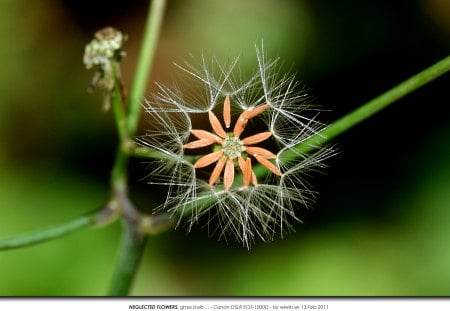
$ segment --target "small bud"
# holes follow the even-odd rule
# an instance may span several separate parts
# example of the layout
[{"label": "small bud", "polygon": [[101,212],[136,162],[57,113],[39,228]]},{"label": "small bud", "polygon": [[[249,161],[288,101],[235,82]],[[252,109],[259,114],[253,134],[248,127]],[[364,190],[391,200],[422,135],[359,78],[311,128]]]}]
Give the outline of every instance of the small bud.
[{"label": "small bud", "polygon": [[94,35],[94,39],[85,47],[85,51],[83,61],[87,69],[90,69],[98,65],[103,70],[107,71],[111,61],[120,61],[125,56],[125,52],[122,49],[122,44],[126,41],[126,37],[119,31],[112,27],[107,27],[97,31]]},{"label": "small bud", "polygon": [[110,106],[110,96],[115,84],[115,78],[119,81],[121,89],[123,86],[120,76],[119,66],[116,66],[114,71],[112,66],[120,61],[126,54],[122,49],[122,45],[126,40],[126,36],[119,31],[112,27],[107,27],[98,31],[94,34],[94,38],[90,43],[86,45],[83,61],[87,69],[95,68],[95,71],[90,86],[89,90],[98,89],[105,91],[105,102],[104,109],[108,110]]}]

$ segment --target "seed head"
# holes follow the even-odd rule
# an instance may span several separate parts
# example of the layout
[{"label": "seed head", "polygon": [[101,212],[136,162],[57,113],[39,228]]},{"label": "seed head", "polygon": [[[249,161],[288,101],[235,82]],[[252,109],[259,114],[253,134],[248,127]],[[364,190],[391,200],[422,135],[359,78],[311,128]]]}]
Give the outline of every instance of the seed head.
[{"label": "seed head", "polygon": [[[303,177],[310,171],[322,166],[322,161],[333,153],[329,148],[317,148],[313,154],[304,154],[296,150],[296,146],[324,128],[323,124],[316,120],[319,111],[313,107],[308,96],[300,90],[293,76],[279,74],[278,59],[267,61],[261,47],[256,49],[258,65],[255,75],[244,81],[238,66],[238,58],[227,64],[223,64],[213,58],[211,62],[206,62],[204,55],[199,65],[187,63],[183,66],[177,65],[187,76],[184,81],[186,85],[198,87],[194,92],[182,91],[180,86],[170,87],[159,85],[159,91],[147,102],[146,109],[154,126],[138,142],[164,154],[164,158],[156,162],[150,176],[150,183],[168,186],[168,196],[159,209],[168,211],[179,217],[179,223],[187,219],[188,230],[204,217],[210,233],[216,234],[221,238],[234,237],[248,247],[257,239],[268,241],[292,228],[291,221],[299,221],[294,212],[300,206],[310,206],[314,194]],[[297,155],[284,161],[283,155],[288,152]],[[202,115],[206,115],[207,122],[196,121]]]}]

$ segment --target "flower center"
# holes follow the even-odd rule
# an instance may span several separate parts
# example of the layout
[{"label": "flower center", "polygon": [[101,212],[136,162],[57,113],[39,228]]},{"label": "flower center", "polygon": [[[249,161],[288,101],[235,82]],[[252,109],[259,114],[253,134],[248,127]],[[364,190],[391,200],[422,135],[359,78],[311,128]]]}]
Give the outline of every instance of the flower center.
[{"label": "flower center", "polygon": [[245,147],[243,143],[238,137],[232,136],[224,139],[222,143],[222,149],[224,153],[225,156],[232,159],[236,158],[241,155],[242,152],[245,151]]}]

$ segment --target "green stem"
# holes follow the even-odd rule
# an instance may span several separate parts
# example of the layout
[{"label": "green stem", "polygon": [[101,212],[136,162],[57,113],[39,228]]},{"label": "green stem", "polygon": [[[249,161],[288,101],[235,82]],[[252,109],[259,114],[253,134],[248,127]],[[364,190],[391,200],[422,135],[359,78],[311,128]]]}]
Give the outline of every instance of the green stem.
[{"label": "green stem", "polygon": [[[119,203],[122,209],[122,213],[124,226],[124,230],[116,268],[111,283],[109,295],[124,296],[129,293],[140,259],[145,247],[146,239],[140,230],[140,221],[142,217],[128,198],[127,171],[129,159],[128,151],[129,149],[129,137],[135,135],[138,125],[140,115],[141,105],[140,101],[144,94],[151,69],[156,48],[157,41],[161,26],[166,0],[153,0],[149,9],[142,46],[138,60],[135,75],[130,94],[130,98],[128,114],[126,120],[119,109],[115,112],[121,140],[121,145],[116,154],[116,159],[112,170],[111,183],[113,190],[113,196]],[[114,92],[117,99],[122,97],[116,81],[116,85]],[[122,122],[126,122],[127,128],[122,129]]]},{"label": "green stem", "polygon": [[119,252],[119,256],[109,292],[109,296],[124,296],[128,295],[133,281],[139,265],[140,259],[145,248],[146,238],[142,235],[136,232],[134,228],[124,221],[124,231]]},{"label": "green stem", "polygon": [[73,232],[92,225],[96,224],[100,214],[101,214],[102,210],[99,210],[92,213],[87,214],[62,224],[20,235],[8,238],[0,239],[0,250],[6,250],[18,248],[27,246],[47,241],[58,238]]},{"label": "green stem", "polygon": [[133,147],[128,150],[127,149],[127,154],[134,157],[141,158],[163,159],[168,159],[168,156],[161,152],[147,147],[133,146]]},{"label": "green stem", "polygon": [[122,209],[124,230],[115,271],[111,283],[109,295],[114,296],[125,296],[129,293],[134,277],[139,265],[139,262],[145,248],[146,241],[146,237],[142,234],[140,225],[142,217],[124,191],[116,190],[115,197]]},{"label": "green stem", "polygon": [[361,122],[408,94],[444,74],[450,70],[450,56],[447,57],[408,79],[384,93],[373,99],[329,125],[326,129],[295,146],[295,150],[283,154],[282,161],[288,161],[298,156],[298,153],[308,153],[331,140]]},{"label": "green stem", "polygon": [[[129,146],[131,147],[124,151],[130,156],[141,158],[161,159],[166,160],[171,159],[171,157],[164,153],[147,147],[137,146],[139,147],[133,146]],[[193,162],[200,157],[194,156],[186,155],[185,154],[184,159],[190,162]]]},{"label": "green stem", "polygon": [[117,261],[116,268],[111,282],[111,286],[109,291],[109,295],[114,296],[124,296],[128,295],[142,255],[144,251],[147,238],[141,232],[141,216],[133,204],[124,193],[118,192],[120,193],[116,193],[116,197],[123,209],[123,221],[124,231],[119,252],[119,257]]},{"label": "green stem", "polygon": [[130,102],[128,118],[128,125],[129,133],[133,135],[137,131],[141,108],[141,101],[147,85],[149,74],[151,70],[156,49],[158,39],[161,27],[166,4],[166,0],[153,0],[149,9],[147,22],[146,23],[142,45],[138,59],[133,84],[130,93]]},{"label": "green stem", "polygon": [[122,151],[120,146],[116,152],[115,161],[112,169],[111,178],[111,186],[114,193],[120,192],[122,193],[126,193],[128,189],[127,181],[128,183],[127,177],[129,157],[124,153]]},{"label": "green stem", "polygon": [[129,138],[126,120],[126,115],[124,109],[123,97],[119,72],[120,70],[118,62],[112,62],[112,68],[114,79],[114,87],[111,93],[111,101],[119,138],[119,146],[117,150],[111,174],[111,185],[113,192],[118,193],[116,192],[125,193],[127,190],[127,179],[128,157],[123,151],[125,148]]},{"label": "green stem", "polygon": [[111,102],[112,108],[114,115],[121,144],[121,145],[125,144],[128,140],[129,134],[128,136],[128,131],[127,126],[122,93],[119,69],[119,64],[115,61],[111,61],[112,73],[115,80],[114,87],[111,93]]}]

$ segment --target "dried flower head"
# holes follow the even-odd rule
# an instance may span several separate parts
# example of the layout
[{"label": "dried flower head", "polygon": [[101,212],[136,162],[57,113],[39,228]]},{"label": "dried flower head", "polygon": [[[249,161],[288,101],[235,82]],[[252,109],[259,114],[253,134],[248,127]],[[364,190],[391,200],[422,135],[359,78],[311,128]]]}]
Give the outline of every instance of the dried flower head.
[{"label": "dried flower head", "polygon": [[119,62],[125,56],[125,52],[122,49],[122,45],[126,40],[126,36],[116,29],[112,27],[107,27],[98,31],[94,34],[94,38],[90,43],[86,45],[84,54],[83,61],[87,69],[95,68],[95,71],[91,83],[90,89],[99,89],[104,91],[105,97],[105,104],[104,109],[107,110],[110,104],[109,99],[110,94],[114,86],[116,77],[122,84],[118,65],[113,69],[113,63]]},{"label": "dried flower head", "polygon": [[[234,236],[248,248],[255,239],[271,240],[275,234],[291,229],[291,221],[299,221],[294,212],[297,206],[309,206],[314,195],[304,177],[308,172],[323,165],[321,161],[331,155],[331,149],[322,147],[310,154],[301,153],[296,146],[322,130],[325,126],[315,119],[319,111],[313,107],[309,96],[300,90],[293,76],[279,74],[278,59],[267,60],[261,49],[257,48],[258,69],[249,79],[244,80],[238,64],[238,58],[227,64],[222,64],[214,58],[208,63],[203,56],[199,65],[186,64],[178,67],[186,74],[185,88],[159,85],[159,92],[147,102],[146,109],[151,119],[152,128],[139,140],[141,144],[159,151],[162,155],[161,159],[153,163],[150,183],[168,186],[167,198],[160,208],[178,216],[180,221],[186,218],[190,228],[202,218],[207,218],[206,223],[210,231],[222,237]],[[202,123],[201,115],[207,116]]]},{"label": "dried flower head", "polygon": [[116,29],[112,27],[107,27],[98,31],[94,34],[94,38],[85,48],[85,52],[83,58],[86,68],[89,69],[95,66],[99,66],[103,70],[109,71],[108,69],[112,60],[120,61],[125,54],[122,50],[122,46],[126,39],[126,36]]}]

